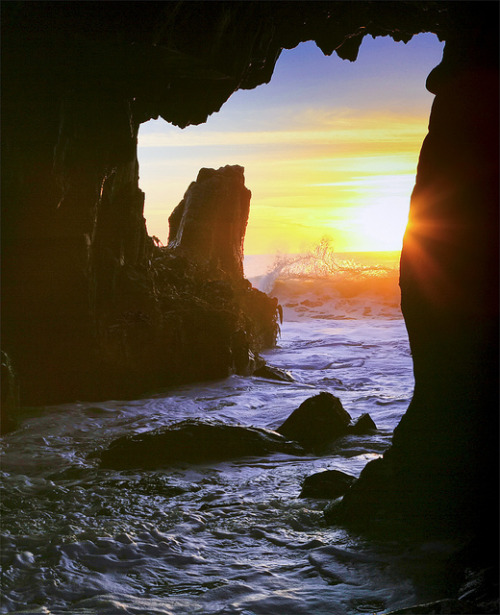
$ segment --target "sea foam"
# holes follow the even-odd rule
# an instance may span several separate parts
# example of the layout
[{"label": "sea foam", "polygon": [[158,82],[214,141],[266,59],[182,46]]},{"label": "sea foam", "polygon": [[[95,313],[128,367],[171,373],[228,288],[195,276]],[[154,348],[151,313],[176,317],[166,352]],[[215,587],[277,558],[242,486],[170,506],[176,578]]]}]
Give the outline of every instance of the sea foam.
[{"label": "sea foam", "polygon": [[[260,290],[278,298],[284,310],[285,319],[294,321],[298,318],[345,319],[360,318],[401,318],[399,279],[399,252],[371,252],[335,253],[328,242],[324,239],[313,250],[300,254],[287,255],[277,254],[272,262],[267,258],[267,271],[250,278],[251,283]],[[262,255],[259,260],[255,257],[249,262],[248,270],[255,272],[258,264],[262,267],[266,261]]]}]

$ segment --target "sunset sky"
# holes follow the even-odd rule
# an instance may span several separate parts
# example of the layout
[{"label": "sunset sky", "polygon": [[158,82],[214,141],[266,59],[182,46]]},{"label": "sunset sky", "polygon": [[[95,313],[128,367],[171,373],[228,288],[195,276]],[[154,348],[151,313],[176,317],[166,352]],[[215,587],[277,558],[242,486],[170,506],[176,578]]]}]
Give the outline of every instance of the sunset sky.
[{"label": "sunset sky", "polygon": [[145,213],[149,234],[159,237],[165,245],[168,237],[168,217],[202,167],[218,168],[227,164],[238,164],[245,167],[246,186],[252,191],[251,209],[245,244],[245,254],[297,253],[308,249],[326,235],[331,238],[336,251],[399,250],[408,213],[409,199],[414,182],[419,151],[426,132],[433,95],[425,90],[426,76],[441,60],[443,46],[433,34],[420,34],[405,45],[388,38],[365,37],[356,63],[342,60],[335,54],[326,58],[312,41],[281,53],[271,83],[252,90],[237,91],[204,125],[179,129],[160,119],[141,125],[139,136],[140,187],[146,194]]}]

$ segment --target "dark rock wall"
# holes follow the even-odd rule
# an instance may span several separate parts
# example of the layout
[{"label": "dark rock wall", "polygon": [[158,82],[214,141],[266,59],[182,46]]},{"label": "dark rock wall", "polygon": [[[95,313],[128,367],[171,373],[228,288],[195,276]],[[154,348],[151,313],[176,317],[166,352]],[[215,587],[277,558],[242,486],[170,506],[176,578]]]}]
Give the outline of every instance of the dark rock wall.
[{"label": "dark rock wall", "polygon": [[422,147],[401,259],[400,281],[403,312],[409,335],[414,364],[415,392],[409,408],[394,433],[393,444],[383,460],[368,465],[356,486],[343,502],[342,518],[347,521],[372,524],[389,519],[411,519],[415,528],[424,526],[426,532],[431,524],[441,532],[481,531],[485,540],[483,548],[497,544],[495,537],[498,531],[498,460],[499,364],[498,355],[499,195],[498,176],[499,162],[498,3],[490,3],[474,15],[458,8],[456,18],[463,27],[447,40],[442,63],[430,73],[427,88],[436,95],[431,114],[428,134]]},{"label": "dark rock wall", "polygon": [[[436,95],[430,118],[429,133],[423,145],[411,205],[410,222],[405,236],[401,264],[402,307],[411,343],[416,381],[415,396],[407,415],[396,430],[394,443],[399,449],[411,442],[414,454],[422,459],[433,458],[425,450],[439,448],[444,485],[453,490],[458,477],[462,483],[456,491],[457,511],[448,510],[448,514],[477,511],[478,506],[489,504],[484,510],[495,516],[498,509],[494,491],[483,503],[479,498],[484,486],[498,474],[498,344],[499,196],[498,181],[499,159],[498,5],[491,4],[490,33],[485,26],[480,40],[458,38],[447,41],[443,62],[429,75],[428,86]],[[464,473],[468,483],[468,491],[463,489]]]},{"label": "dark rock wall", "polygon": [[[476,510],[492,505],[480,474],[496,467],[493,460],[497,437],[498,197],[498,67],[498,3],[487,2],[5,2],[2,11],[2,344],[18,374],[22,403],[35,404],[106,395],[111,373],[128,374],[140,363],[152,366],[162,347],[147,343],[164,324],[160,299],[151,291],[159,284],[152,241],[146,236],[136,154],[138,124],[159,116],[180,126],[204,122],[237,88],[251,88],[270,79],[281,50],[313,39],[325,53],[355,61],[363,35],[388,35],[405,42],[418,32],[434,32],[447,41],[444,62],[429,77],[428,88],[436,94],[428,135],[423,147],[401,263],[402,304],[415,364],[416,391],[411,407],[395,433],[394,445],[382,462],[370,465],[351,493],[364,496],[345,498],[346,520],[361,509],[388,513],[399,506],[409,514],[431,475],[436,477],[422,509],[436,517],[475,517]],[[162,329],[166,348],[176,340],[170,329]]]}]

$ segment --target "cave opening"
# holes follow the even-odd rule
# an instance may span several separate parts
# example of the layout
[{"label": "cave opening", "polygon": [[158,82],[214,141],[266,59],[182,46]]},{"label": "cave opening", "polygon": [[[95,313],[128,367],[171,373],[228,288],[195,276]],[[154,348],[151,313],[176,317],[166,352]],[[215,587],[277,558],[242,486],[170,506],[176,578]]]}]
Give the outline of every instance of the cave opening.
[{"label": "cave opening", "polygon": [[[324,55],[312,41],[282,52],[270,83],[248,91],[238,90],[205,124],[180,129],[159,118],[142,125],[139,132],[140,185],[145,194],[145,214],[149,234],[168,244],[168,218],[202,167],[217,168],[235,164],[244,166],[246,185],[253,192],[245,242],[245,275],[257,288],[277,297],[285,312],[287,335],[281,338],[281,347],[288,347],[291,336],[312,344],[311,358],[297,357],[293,360],[308,362],[307,369],[326,368],[322,384],[341,390],[344,401],[354,407],[363,395],[363,377],[378,394],[376,403],[389,404],[395,401],[398,413],[406,409],[413,391],[413,375],[407,335],[400,310],[399,259],[420,149],[425,136],[433,95],[424,88],[427,76],[440,61],[444,45],[434,34],[419,34],[405,44],[389,37],[365,38],[355,63]],[[331,362],[336,353],[326,347],[319,349],[312,338],[319,337],[308,316],[319,322],[344,322],[344,334],[361,352],[346,352]],[[265,359],[309,383],[305,370],[272,352]],[[396,333],[375,323],[377,317],[398,322]],[[398,360],[390,359],[391,345],[395,348],[402,339]],[[359,382],[345,375],[353,368],[360,371]],[[399,388],[389,381],[396,375],[406,381]],[[394,429],[392,416],[383,426]],[[371,375],[361,373],[366,368]]]},{"label": "cave opening", "polygon": [[[371,292],[374,287],[359,283],[359,276],[387,277],[384,296],[400,315],[398,278],[399,258],[421,144],[425,136],[433,95],[424,87],[428,74],[440,62],[444,45],[433,33],[415,35],[408,43],[394,41],[391,37],[365,37],[355,62],[325,56],[312,40],[282,52],[269,83],[250,90],[238,90],[205,124],[180,128],[156,118],[140,126],[138,141],[140,186],[145,193],[145,216],[149,233],[166,246],[168,239],[168,218],[202,167],[219,168],[231,163],[244,166],[246,186],[253,192],[245,240],[244,274],[260,289],[279,296],[279,278],[330,274],[330,285],[335,271],[337,287],[345,283],[345,277],[357,277],[357,287],[345,291],[351,294]],[[365,312],[372,313],[371,298],[366,298]],[[301,291],[291,303],[307,300]]]},{"label": "cave opening", "polygon": [[336,253],[387,252],[399,253],[408,215],[410,195],[414,184],[419,151],[426,132],[433,95],[425,89],[426,76],[440,61],[444,44],[434,34],[419,34],[406,43],[396,42],[390,37],[365,37],[355,62],[325,56],[313,42],[302,43],[292,50],[283,50],[270,82],[251,90],[239,90],[204,124],[181,129],[158,118],[142,124],[139,131],[138,156],[140,167],[140,186],[145,193],[145,216],[149,233],[166,245],[168,238],[168,218],[201,168],[236,164],[244,167],[246,185],[253,192],[245,241],[246,269],[252,274],[271,264],[276,254],[297,254],[308,252],[327,236]]},{"label": "cave opening", "polygon": [[[173,612],[355,612],[498,612],[498,3],[478,2],[131,2],[99,3],[7,3],[2,14],[2,152],[2,404],[5,560],[5,608],[114,612],[118,603],[129,611],[154,612],[168,603]],[[442,61],[427,80],[435,96],[411,201],[410,219],[402,250],[400,276],[403,319],[392,314],[353,312],[349,283],[340,297],[306,279],[291,298],[292,280],[287,280],[287,328],[278,348],[261,355],[282,379],[258,374],[259,321],[276,322],[274,301],[239,278],[216,277],[179,252],[159,249],[146,233],[136,154],[138,123],[159,114],[180,126],[204,121],[238,86],[251,88],[269,79],[279,50],[308,39],[353,60],[362,36],[361,61],[371,34],[408,38],[416,32],[436,32],[446,43]],[[356,140],[349,113],[341,114],[351,138],[344,144],[330,125],[313,123],[322,115],[315,103],[300,117],[291,112],[292,130],[281,123],[287,116],[278,103],[274,117],[257,104],[252,107],[262,130],[250,132],[234,159],[227,156],[230,137],[218,141],[222,161],[203,156],[168,205],[174,207],[201,167],[243,164],[253,200],[246,248],[250,257],[279,249],[293,259],[303,244],[316,244],[326,231],[352,230],[363,205],[334,198],[333,189],[388,193],[382,178],[406,175],[375,166],[377,155],[359,155],[358,141],[385,146],[387,157],[406,136],[404,121],[391,133],[389,120],[402,119],[397,113],[379,114],[374,131],[367,122]],[[271,428],[275,445],[289,417],[317,392],[335,391],[353,419],[336,406],[348,435],[337,438],[312,419],[317,433],[330,439],[321,454],[292,454],[296,447],[262,448],[231,449],[230,427],[244,422],[246,435]],[[208,450],[195,444],[176,464],[161,436],[175,426],[213,422],[233,460],[196,463]],[[343,496],[301,497],[299,483],[332,470],[350,481]],[[184,138],[198,130],[212,132],[239,96],[249,101],[276,85],[279,69],[270,85],[235,94],[204,126],[172,131]],[[251,145],[264,173],[280,180],[263,204],[258,175],[241,155]],[[369,166],[369,182],[359,169],[338,178],[341,146]],[[105,455],[124,439],[142,450],[118,448],[131,471],[106,466]],[[407,71],[388,79],[370,75],[397,108],[404,108],[390,86],[405,83]],[[186,143],[177,145],[161,169],[163,184],[180,158],[196,159]],[[286,102],[308,92],[312,70],[299,75],[297,59],[291,66],[296,82]],[[141,170],[150,235],[163,235],[154,229],[145,158]],[[302,191],[309,183],[329,201],[320,213]],[[330,86],[328,105],[350,88],[322,75]],[[219,439],[203,436],[198,442],[220,455]],[[365,218],[366,231],[379,229],[383,214]],[[360,65],[325,59],[353,74]],[[318,174],[309,181],[300,181],[309,162]],[[297,144],[298,127],[315,139]],[[365,88],[359,96],[369,105],[377,98]],[[336,253],[349,247],[334,235]],[[278,143],[266,137],[273,132],[288,137]],[[412,356],[401,341],[407,330]],[[388,65],[371,52],[373,65]],[[292,381],[285,378],[288,364],[293,365]],[[408,51],[419,36],[397,49]],[[318,139],[329,162],[318,154]]]}]

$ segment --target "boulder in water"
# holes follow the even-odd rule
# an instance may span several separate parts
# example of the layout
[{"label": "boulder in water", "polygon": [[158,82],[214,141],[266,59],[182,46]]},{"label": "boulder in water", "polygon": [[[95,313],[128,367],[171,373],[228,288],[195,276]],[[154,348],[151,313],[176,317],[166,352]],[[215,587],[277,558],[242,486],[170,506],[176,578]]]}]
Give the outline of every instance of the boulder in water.
[{"label": "boulder in water", "polygon": [[348,433],[351,417],[343,407],[340,399],[328,392],[321,392],[316,396],[306,399],[286,420],[276,431],[288,438],[296,441],[306,449],[316,451],[321,450],[333,440]]},{"label": "boulder in water", "polygon": [[112,442],[108,448],[101,455],[101,467],[116,469],[156,469],[180,462],[201,463],[212,461],[220,461],[248,456],[262,456],[274,453],[301,455],[306,452],[297,443],[288,441],[283,435],[262,428],[223,424],[219,422],[210,423],[193,420],[186,420],[155,431],[120,438]]},{"label": "boulder in water", "polygon": [[271,366],[267,364],[264,364],[253,372],[253,375],[259,377],[274,380],[286,382],[294,382],[294,379],[290,372]]},{"label": "boulder in water", "polygon": [[365,435],[377,430],[376,425],[371,417],[367,412],[361,415],[351,427],[349,431],[353,434],[358,435]]},{"label": "boulder in water", "polygon": [[344,495],[356,479],[355,477],[337,470],[327,470],[308,476],[303,483],[302,490],[299,496],[301,498],[323,498],[334,499]]}]

